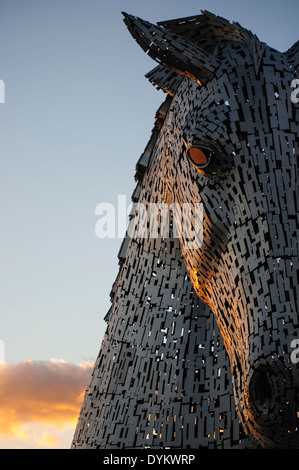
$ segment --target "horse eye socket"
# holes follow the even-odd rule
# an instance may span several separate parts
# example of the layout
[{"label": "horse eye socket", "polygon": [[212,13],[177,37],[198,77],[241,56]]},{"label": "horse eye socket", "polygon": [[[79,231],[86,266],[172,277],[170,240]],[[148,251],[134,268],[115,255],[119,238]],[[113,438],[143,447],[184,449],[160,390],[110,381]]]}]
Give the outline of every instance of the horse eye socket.
[{"label": "horse eye socket", "polygon": [[212,157],[212,153],[209,149],[192,145],[194,146],[191,146],[186,149],[186,153],[191,162],[192,163],[196,166],[201,169],[206,167],[209,164]]}]

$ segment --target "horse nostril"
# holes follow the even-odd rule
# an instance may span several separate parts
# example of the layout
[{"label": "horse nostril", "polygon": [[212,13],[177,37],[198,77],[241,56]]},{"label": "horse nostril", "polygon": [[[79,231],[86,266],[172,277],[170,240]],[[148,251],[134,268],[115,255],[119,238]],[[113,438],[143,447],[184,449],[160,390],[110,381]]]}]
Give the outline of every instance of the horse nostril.
[{"label": "horse nostril", "polygon": [[268,416],[273,408],[274,402],[274,391],[273,384],[271,378],[271,368],[264,366],[259,366],[254,372],[250,382],[249,389],[249,393],[252,406],[254,413],[260,416]]}]

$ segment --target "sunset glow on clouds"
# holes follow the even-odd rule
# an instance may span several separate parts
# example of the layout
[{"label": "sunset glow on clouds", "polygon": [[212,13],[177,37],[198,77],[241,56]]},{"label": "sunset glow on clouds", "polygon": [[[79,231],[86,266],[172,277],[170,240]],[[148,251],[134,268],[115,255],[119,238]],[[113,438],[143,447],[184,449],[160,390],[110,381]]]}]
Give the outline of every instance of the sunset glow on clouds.
[{"label": "sunset glow on clouds", "polygon": [[85,391],[88,385],[93,364],[87,362],[77,365],[71,364],[61,360],[54,359],[50,361],[25,361],[18,364],[0,363],[0,448],[70,448],[71,443]]}]

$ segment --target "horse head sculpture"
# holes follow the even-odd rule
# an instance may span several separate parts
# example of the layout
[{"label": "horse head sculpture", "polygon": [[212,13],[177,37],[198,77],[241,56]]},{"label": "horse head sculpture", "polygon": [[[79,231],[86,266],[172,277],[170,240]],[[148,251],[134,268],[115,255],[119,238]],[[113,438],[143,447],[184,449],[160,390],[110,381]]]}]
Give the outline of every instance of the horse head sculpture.
[{"label": "horse head sculpture", "polygon": [[[137,185],[131,199],[149,210],[150,204],[173,207],[169,236],[153,237],[149,230],[144,237],[126,235],[119,251],[119,272],[111,290],[111,306],[106,316],[107,328],[84,399],[73,441],[73,447],[136,448],[219,448],[264,447],[299,448],[299,369],[292,345],[299,340],[298,294],[299,275],[298,252],[298,172],[299,112],[294,82],[298,77],[299,42],[284,53],[274,50],[241,26],[204,11],[201,15],[153,24],[124,13],[124,20],[133,37],[158,65],[145,76],[168,95],[157,112],[155,125],[148,143],[136,166]],[[130,226],[142,225],[137,212],[130,214]],[[197,206],[201,207],[201,224],[196,224]],[[175,230],[183,220],[183,230]]]},{"label": "horse head sculpture", "polygon": [[298,244],[299,238],[298,215],[298,171],[299,109],[291,100],[291,82],[298,77],[299,43],[283,54],[262,42],[256,36],[236,23],[230,23],[205,11],[202,15],[159,23],[154,25],[125,13],[125,22],[132,35],[145,52],[160,64],[146,76],[156,86],[173,97],[163,127],[163,134],[156,144],[155,154],[164,160],[164,175],[169,184],[172,201],[182,205],[186,203],[201,203],[203,207],[203,235],[201,245],[196,249],[185,248],[189,233],[182,234],[181,247],[186,266],[194,289],[199,297],[210,307],[216,319],[230,362],[236,407],[241,422],[247,434],[253,435],[262,447],[299,447],[299,373],[297,365],[290,361],[291,341],[299,337],[298,296]]}]

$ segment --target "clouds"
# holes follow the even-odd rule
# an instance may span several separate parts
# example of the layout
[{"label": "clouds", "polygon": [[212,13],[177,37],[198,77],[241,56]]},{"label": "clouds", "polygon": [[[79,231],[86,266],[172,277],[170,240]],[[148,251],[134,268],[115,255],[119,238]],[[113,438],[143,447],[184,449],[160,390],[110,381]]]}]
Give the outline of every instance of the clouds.
[{"label": "clouds", "polygon": [[[70,447],[71,441],[75,428],[84,394],[89,382],[93,364],[87,363],[76,365],[55,359],[50,361],[27,361],[17,364],[4,363],[0,365],[0,436],[26,443],[30,442],[32,447]],[[3,447],[4,440],[0,438],[0,446]],[[6,440],[6,447],[14,447],[8,446],[8,442],[13,442]],[[67,438],[70,442],[64,442]]]}]

